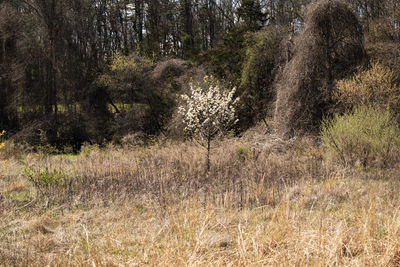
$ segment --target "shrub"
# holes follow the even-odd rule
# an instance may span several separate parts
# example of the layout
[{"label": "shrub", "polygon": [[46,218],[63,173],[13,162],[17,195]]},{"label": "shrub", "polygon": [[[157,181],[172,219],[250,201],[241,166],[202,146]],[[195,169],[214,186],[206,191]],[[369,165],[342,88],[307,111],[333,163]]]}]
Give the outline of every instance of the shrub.
[{"label": "shrub", "polygon": [[123,146],[131,147],[138,146],[143,146],[144,144],[145,134],[142,132],[135,132],[137,133],[133,133],[125,135],[121,140]]},{"label": "shrub", "polygon": [[91,145],[88,143],[84,143],[82,147],[81,148],[80,155],[83,155],[83,157],[87,158],[93,153],[95,153],[99,151],[100,149],[99,145],[95,144],[96,145]]},{"label": "shrub", "polygon": [[[368,55],[372,62],[384,62],[385,66],[388,66],[395,73],[400,74],[400,61],[398,60],[400,57],[400,42],[393,40],[390,41],[380,42],[366,42],[366,48]],[[395,81],[400,84],[400,75],[395,76]]]},{"label": "shrub", "polygon": [[60,169],[55,169],[47,167],[43,169],[35,167],[28,167],[24,169],[24,174],[27,179],[31,182],[37,191],[37,199],[44,197],[47,201],[47,203],[57,201],[63,200],[67,196],[72,196],[73,182],[71,178],[63,171]]},{"label": "shrub", "polygon": [[56,147],[51,145],[52,144],[47,144],[43,145],[38,145],[33,148],[37,151],[36,152],[40,153],[44,155],[52,155],[59,154],[60,152]]},{"label": "shrub", "polygon": [[341,80],[337,83],[337,89],[335,93],[335,97],[339,103],[341,103],[348,107],[364,105],[377,105],[384,107],[398,108],[400,103],[400,87],[395,84],[395,74],[390,68],[378,63],[373,63],[370,69],[357,72],[352,78]]},{"label": "shrub", "polygon": [[67,176],[60,170],[45,168],[44,170],[34,169],[33,167],[29,167],[24,170],[24,173],[27,178],[39,188],[45,187],[58,186],[63,185],[67,179]]},{"label": "shrub", "polygon": [[1,165],[6,163],[8,159],[13,158],[17,159],[21,159],[23,154],[27,151],[27,147],[22,144],[19,144],[10,139],[4,141],[4,137],[6,133],[6,131],[0,131],[0,168],[1,170]]},{"label": "shrub", "polygon": [[389,109],[384,109],[377,107],[365,106],[361,106],[343,115],[335,115],[332,120],[323,119],[322,126],[322,143],[327,153],[334,156],[334,158],[338,159],[345,165],[349,165],[354,166],[358,164],[365,168],[368,166],[373,167],[389,167],[394,164],[399,156],[400,138],[400,131]]},{"label": "shrub", "polygon": [[154,69],[152,74],[152,78],[156,80],[166,81],[170,81],[174,79],[176,77],[182,76],[186,72],[188,67],[188,63],[185,61],[178,59],[170,59],[168,60],[162,61],[157,64]]},{"label": "shrub", "polygon": [[100,76],[97,82],[99,87],[108,87],[111,95],[121,101],[129,103],[133,99],[137,98],[144,86],[146,86],[148,82],[148,76],[153,68],[153,63],[152,61],[137,54],[133,53],[128,56],[121,55],[120,53],[113,54],[113,56],[109,66],[109,70],[101,75]]}]

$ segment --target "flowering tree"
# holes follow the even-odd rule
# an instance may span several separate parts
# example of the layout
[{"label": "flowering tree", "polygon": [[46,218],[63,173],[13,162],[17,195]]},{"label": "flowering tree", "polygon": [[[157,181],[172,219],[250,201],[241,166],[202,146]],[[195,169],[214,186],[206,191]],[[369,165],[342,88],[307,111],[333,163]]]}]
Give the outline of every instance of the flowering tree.
[{"label": "flowering tree", "polygon": [[236,89],[234,88],[230,91],[220,87],[218,83],[210,81],[207,75],[204,79],[204,86],[208,89],[204,90],[201,85],[190,84],[190,95],[182,95],[182,98],[186,101],[186,105],[179,108],[179,112],[183,117],[183,121],[186,126],[185,128],[188,132],[204,141],[207,147],[207,169],[210,170],[210,158],[211,140],[217,136],[226,132],[228,128],[237,122],[235,119],[235,106],[240,98],[233,99]]}]

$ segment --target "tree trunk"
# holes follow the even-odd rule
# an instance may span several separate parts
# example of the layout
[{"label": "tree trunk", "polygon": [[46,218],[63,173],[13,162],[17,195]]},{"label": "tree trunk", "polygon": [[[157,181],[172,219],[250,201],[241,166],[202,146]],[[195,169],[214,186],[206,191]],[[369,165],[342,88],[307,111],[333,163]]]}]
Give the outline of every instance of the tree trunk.
[{"label": "tree trunk", "polygon": [[142,0],[136,0],[135,3],[135,29],[137,37],[137,40],[140,44],[143,40],[143,11],[144,13],[143,7]]}]

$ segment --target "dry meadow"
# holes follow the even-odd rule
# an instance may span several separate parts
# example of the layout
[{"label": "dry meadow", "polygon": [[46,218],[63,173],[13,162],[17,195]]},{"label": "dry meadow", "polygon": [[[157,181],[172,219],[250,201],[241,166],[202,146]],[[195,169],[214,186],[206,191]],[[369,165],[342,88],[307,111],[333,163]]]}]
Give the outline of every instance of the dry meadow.
[{"label": "dry meadow", "polygon": [[255,140],[254,136],[217,141],[212,151],[211,170],[206,172],[205,149],[191,142],[179,143],[157,142],[148,147],[131,146],[99,148],[95,146],[86,146],[79,155],[53,155],[23,152],[9,157],[2,167],[0,182],[0,265],[5,266],[245,266],[400,266],[400,194],[399,169],[362,169],[342,167],[325,157],[317,139],[305,138],[280,144],[276,139],[269,147],[266,140]]}]

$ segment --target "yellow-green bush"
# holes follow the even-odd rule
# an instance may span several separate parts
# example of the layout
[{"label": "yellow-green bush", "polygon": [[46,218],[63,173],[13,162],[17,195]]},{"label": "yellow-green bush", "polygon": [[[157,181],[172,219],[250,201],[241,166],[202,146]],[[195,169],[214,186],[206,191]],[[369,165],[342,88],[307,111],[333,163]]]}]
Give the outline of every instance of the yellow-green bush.
[{"label": "yellow-green bush", "polygon": [[359,165],[363,167],[393,167],[398,164],[400,141],[400,131],[395,120],[393,119],[393,115],[390,110],[377,107],[365,106],[361,106],[343,115],[335,115],[333,119],[323,121],[321,133],[322,143],[327,154],[332,156],[343,164],[352,166]]},{"label": "yellow-green bush", "polygon": [[97,85],[107,87],[109,92],[115,101],[129,103],[136,101],[135,97],[137,97],[138,90],[143,90],[144,85],[148,87],[149,75],[154,66],[152,61],[135,53],[125,56],[119,53],[113,55],[108,71],[107,71],[98,78]]},{"label": "yellow-green bush", "polygon": [[[0,142],[0,151],[3,149],[5,145],[4,142]],[[0,132],[0,139],[1,141],[1,137],[5,134],[5,131],[1,131],[3,132]]]},{"label": "yellow-green bush", "polygon": [[335,92],[335,96],[339,103],[341,103],[348,107],[351,107],[363,105],[377,105],[383,107],[389,107],[398,109],[400,104],[400,87],[394,83],[396,77],[394,72],[390,68],[378,63],[373,63],[370,69],[360,71],[351,78],[342,80],[337,83],[337,91]]}]

